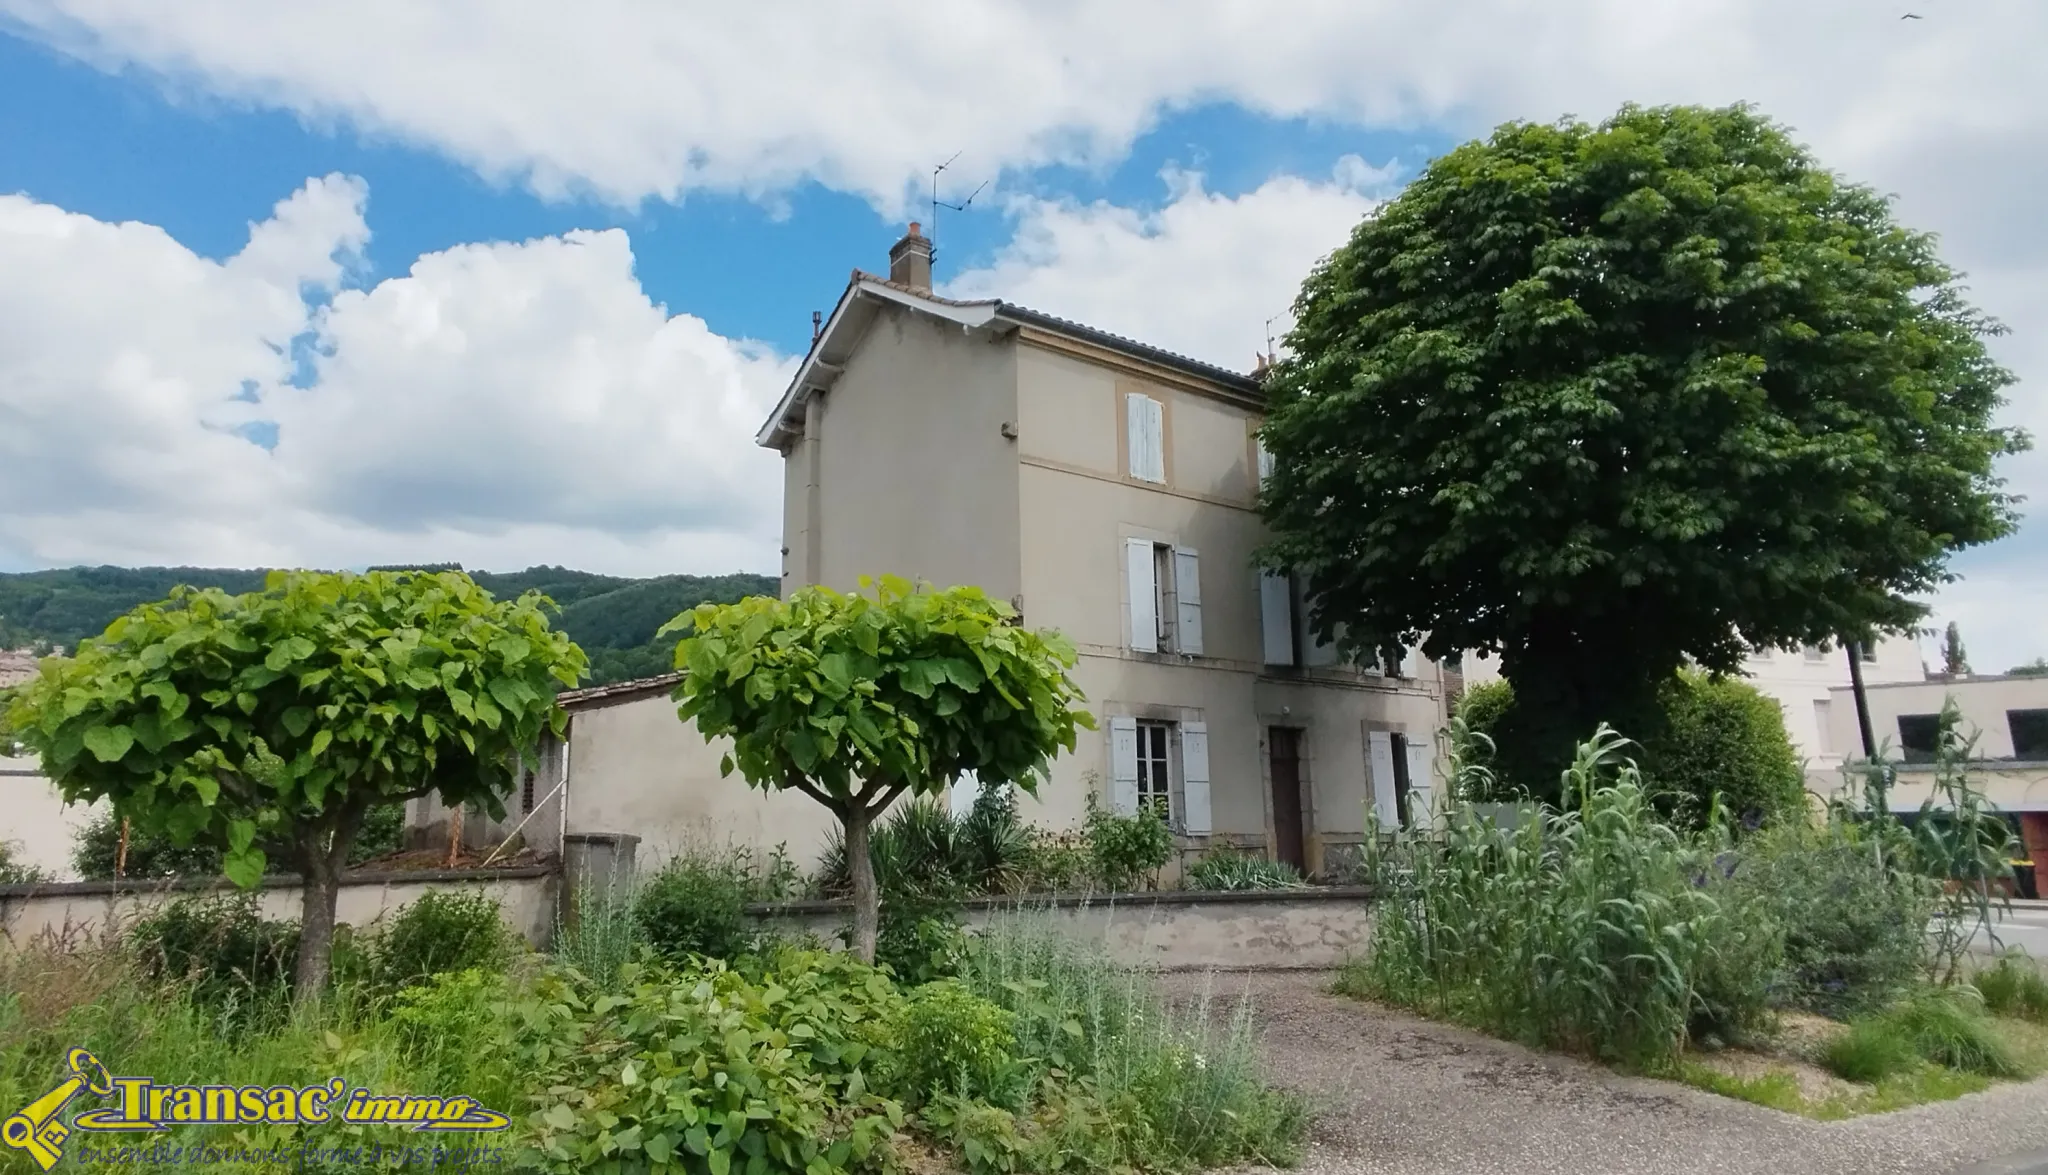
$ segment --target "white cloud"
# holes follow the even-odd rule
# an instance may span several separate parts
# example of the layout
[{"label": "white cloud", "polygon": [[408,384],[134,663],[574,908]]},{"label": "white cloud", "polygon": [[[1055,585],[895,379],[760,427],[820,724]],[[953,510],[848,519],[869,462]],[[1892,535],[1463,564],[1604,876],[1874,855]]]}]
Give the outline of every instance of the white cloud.
[{"label": "white cloud", "polygon": [[1017,226],[1013,240],[986,267],[967,272],[945,285],[944,293],[958,297],[999,297],[1236,370],[1249,371],[1266,345],[1268,319],[1276,340],[1291,323],[1287,312],[1308,268],[1339,244],[1371,209],[1393,172],[1345,155],[1327,182],[1282,175],[1243,195],[1231,198],[1206,191],[1200,174],[1171,170],[1163,175],[1171,198],[1164,206],[1150,213],[1114,205],[1019,199],[1008,206]]},{"label": "white cloud", "polygon": [[[787,378],[789,362],[761,347],[715,336],[701,320],[650,303],[634,276],[628,238],[616,230],[509,244],[470,245],[420,258],[409,275],[338,293],[317,311],[305,295],[333,290],[367,238],[360,181],[334,177],[312,181],[251,231],[249,246],[223,264],[200,258],[153,226],[108,224],[19,197],[0,197],[0,502],[0,553],[32,563],[94,562],[355,565],[409,559],[452,559],[491,568],[553,561],[644,572],[772,569],[779,521],[779,463],[750,438]],[[316,355],[309,387],[291,386],[293,342],[309,343]],[[274,450],[257,443],[274,428]]]}]

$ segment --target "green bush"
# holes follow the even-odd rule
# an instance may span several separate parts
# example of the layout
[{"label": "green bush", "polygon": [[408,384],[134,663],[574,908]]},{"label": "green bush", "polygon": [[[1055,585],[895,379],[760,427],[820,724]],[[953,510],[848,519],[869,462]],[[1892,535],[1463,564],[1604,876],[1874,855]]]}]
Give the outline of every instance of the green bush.
[{"label": "green bush", "polygon": [[1156,811],[1145,807],[1129,815],[1115,815],[1101,808],[1091,790],[1085,826],[1094,874],[1113,893],[1152,887],[1157,871],[1171,859],[1174,838],[1166,823]]},{"label": "green bush", "polygon": [[300,930],[296,922],[262,918],[254,894],[236,894],[204,898],[182,898],[137,922],[128,937],[146,974],[154,980],[186,985],[195,1003],[232,1020],[271,1011],[289,994],[297,963]]},{"label": "green bush", "polygon": [[2033,960],[2021,953],[2006,953],[1992,966],[1977,973],[1972,979],[1972,984],[1981,996],[1987,1009],[1999,1014],[2048,1024],[2048,978]]},{"label": "green bush", "polygon": [[482,893],[453,890],[433,890],[401,909],[375,939],[373,949],[379,982],[392,991],[430,977],[474,969],[493,970],[503,967],[516,946],[502,919],[499,903]]},{"label": "green bush", "polygon": [[885,899],[878,928],[876,961],[905,985],[916,985],[956,975],[966,952],[969,938],[958,922],[959,902],[947,898],[901,894]]},{"label": "green bush", "polygon": [[1933,888],[1926,880],[1888,867],[1880,857],[1873,832],[1842,820],[1817,829],[1796,821],[1760,833],[1739,846],[1728,886],[1738,901],[1765,912],[1784,932],[1784,957],[1773,983],[1773,1002],[1838,1017],[1873,1012],[1891,1004],[1916,982],[1925,958],[1928,921],[1933,908]]},{"label": "green bush", "polygon": [[1299,873],[1287,864],[1251,854],[1224,851],[1208,853],[1191,865],[1183,877],[1183,889],[1206,891],[1233,891],[1295,889],[1304,887],[1306,883]]},{"label": "green bush", "polygon": [[415,1092],[465,1094],[499,1110],[515,1106],[525,1096],[519,1067],[513,1055],[514,1035],[511,1031],[513,990],[505,974],[496,970],[468,969],[434,973],[399,991],[389,1006],[387,1025],[404,1059],[423,1082]]},{"label": "green bush", "polygon": [[48,880],[47,874],[41,869],[16,860],[19,847],[17,842],[0,841],[0,885],[22,885],[43,883]]},{"label": "green bush", "polygon": [[[1687,670],[1660,688],[1654,728],[1643,733],[1635,756],[1645,787],[1663,818],[1684,830],[1704,829],[1716,804],[1750,825],[1766,823],[1805,809],[1804,770],[1789,740],[1778,705],[1746,682]],[[1457,712],[1474,732],[1497,738],[1504,729],[1501,722],[1513,705],[1513,687],[1503,680],[1472,688],[1460,701]],[[1553,803],[1558,801],[1556,780],[1517,780],[1501,774],[1470,800],[1507,801],[1527,795]],[[1502,748],[1498,758],[1503,763],[1517,761],[1514,748]],[[1483,756],[1491,765],[1495,754]]]},{"label": "green bush", "polygon": [[[137,827],[131,828],[122,877],[138,879],[221,877],[222,853],[218,846],[178,846],[169,836]],[[73,843],[72,862],[80,877],[90,880],[110,880],[116,878],[116,865],[121,862],[122,818],[110,811],[103,811],[79,828]],[[374,806],[367,813],[347,861],[351,868],[398,851],[402,846],[405,812],[403,804]],[[290,859],[288,846],[271,855],[273,860]]]},{"label": "green bush", "polygon": [[789,952],[744,970],[701,958],[681,967],[628,965],[621,995],[595,1000],[563,976],[544,976],[520,1016],[526,1027],[519,1054],[530,1088],[548,1092],[527,1123],[541,1169],[552,1171],[631,1170],[674,1162],[709,1172],[842,1170],[878,1162],[906,1121],[902,1106],[869,1088],[885,1026],[901,1023],[901,997],[885,975],[840,954]]},{"label": "green bush", "polygon": [[950,1094],[1002,1104],[1013,1104],[1019,1091],[1014,1088],[1015,1014],[973,993],[958,980],[948,979],[923,985],[910,992],[894,1044],[898,1056],[900,1088],[908,1101],[921,1102],[936,1094]]},{"label": "green bush", "polygon": [[749,876],[731,861],[701,856],[685,855],[672,858],[661,870],[641,884],[633,911],[643,939],[663,956],[678,963],[693,955],[732,960],[752,947],[752,926],[744,910],[749,900]]},{"label": "green bush", "polygon": [[1022,876],[1020,888],[1027,892],[1056,894],[1089,891],[1098,888],[1090,843],[1084,831],[1054,831],[1036,827],[1026,827],[1026,844],[1020,865]]}]

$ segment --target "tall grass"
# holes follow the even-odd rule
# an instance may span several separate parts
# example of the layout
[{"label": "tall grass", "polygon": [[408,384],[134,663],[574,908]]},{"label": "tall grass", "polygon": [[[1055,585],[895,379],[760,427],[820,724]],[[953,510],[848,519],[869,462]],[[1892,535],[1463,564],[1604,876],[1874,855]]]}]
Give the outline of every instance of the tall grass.
[{"label": "tall grass", "polygon": [[621,881],[608,884],[579,884],[573,892],[566,916],[558,918],[551,947],[553,955],[602,987],[615,986],[626,963],[636,960],[647,942],[635,910],[638,888],[629,882]]},{"label": "tall grass", "polygon": [[2007,952],[1994,965],[1978,972],[1970,982],[1980,994],[1988,1010],[1998,1014],[2048,1024],[2048,975],[2044,975],[2041,965],[2022,953]]},{"label": "tall grass", "polygon": [[1033,1058],[1041,1076],[1054,1069],[1081,1074],[1124,1125],[1121,1161],[1164,1169],[1248,1161],[1285,1162],[1296,1156],[1306,1124],[1305,1110],[1296,1096],[1269,1088],[1256,1048],[1249,999],[1242,997],[1221,1008],[1206,989],[1190,1006],[1174,1008],[1151,975],[1118,965],[1099,947],[1075,942],[1029,911],[999,916],[980,937],[959,978],[977,994],[1013,1013],[1017,1056]]},{"label": "tall grass", "polygon": [[[1367,855],[1367,873],[1384,894],[1370,956],[1346,970],[1345,988],[1538,1046],[1588,1053],[1641,1068],[1675,1062],[1700,999],[1698,982],[1724,928],[1725,915],[1706,887],[1713,859],[1658,820],[1636,768],[1623,754],[1628,742],[1604,726],[1580,748],[1564,780],[1568,806],[1511,829],[1455,809],[1432,834],[1397,833],[1384,844],[1373,828]],[[1453,775],[1470,748],[1453,746]]]}]

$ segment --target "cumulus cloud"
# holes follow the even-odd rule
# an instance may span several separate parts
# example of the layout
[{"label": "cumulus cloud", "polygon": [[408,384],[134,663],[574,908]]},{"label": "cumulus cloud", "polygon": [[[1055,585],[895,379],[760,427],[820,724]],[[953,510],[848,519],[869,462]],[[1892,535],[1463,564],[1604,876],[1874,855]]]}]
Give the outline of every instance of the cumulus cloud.
[{"label": "cumulus cloud", "polygon": [[1276,339],[1289,325],[1287,311],[1309,267],[1337,246],[1375,205],[1395,173],[1391,166],[1375,168],[1356,156],[1344,156],[1326,181],[1281,175],[1236,198],[1208,192],[1200,174],[1171,169],[1162,175],[1170,199],[1156,211],[1032,198],[1014,200],[1007,208],[1016,225],[1013,240],[985,267],[963,273],[944,287],[957,298],[998,297],[1109,330],[1234,370],[1250,370],[1266,346],[1268,321]]},{"label": "cumulus cloud", "polygon": [[[463,247],[421,257],[409,273],[363,289],[339,288],[368,236],[361,182],[337,176],[311,181],[251,230],[248,246],[224,263],[202,259],[154,226],[104,223],[21,197],[0,197],[0,503],[0,553],[22,563],[125,562],[346,565],[409,559],[460,559],[484,566],[571,561],[641,573],[773,568],[779,517],[779,465],[750,438],[787,378],[790,361],[650,302],[634,275],[630,243],[620,230]],[[298,352],[311,354],[310,373],[296,372]]]}]

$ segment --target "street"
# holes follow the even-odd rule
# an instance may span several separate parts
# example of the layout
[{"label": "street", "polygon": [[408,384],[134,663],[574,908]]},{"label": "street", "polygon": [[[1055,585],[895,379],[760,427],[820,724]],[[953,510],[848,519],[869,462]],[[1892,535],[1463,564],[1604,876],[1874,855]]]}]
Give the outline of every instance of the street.
[{"label": "street", "polygon": [[[2007,910],[1993,910],[1996,921],[1994,930],[1998,941],[1996,950],[2020,948],[2037,959],[2048,959],[2048,902],[2014,900]],[[1971,950],[1989,953],[1994,949],[1981,934],[1971,943]]]}]

